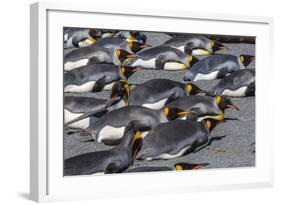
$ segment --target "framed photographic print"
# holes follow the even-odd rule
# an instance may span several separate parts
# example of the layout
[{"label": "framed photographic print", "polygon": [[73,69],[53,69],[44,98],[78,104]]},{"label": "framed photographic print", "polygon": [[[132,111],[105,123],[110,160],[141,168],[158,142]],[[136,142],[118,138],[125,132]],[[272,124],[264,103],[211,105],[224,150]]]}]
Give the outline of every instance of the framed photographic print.
[{"label": "framed photographic print", "polygon": [[218,189],[245,188],[271,186],[273,182],[272,169],[272,152],[273,138],[268,129],[271,114],[264,108],[270,105],[266,89],[268,70],[273,71],[271,64],[272,30],[273,19],[265,17],[238,16],[184,12],[142,10],[118,8],[99,8],[89,5],[71,5],[52,3],[36,3],[31,6],[31,153],[31,171],[30,198],[36,201],[64,200],[108,197],[157,193],[169,193]]}]

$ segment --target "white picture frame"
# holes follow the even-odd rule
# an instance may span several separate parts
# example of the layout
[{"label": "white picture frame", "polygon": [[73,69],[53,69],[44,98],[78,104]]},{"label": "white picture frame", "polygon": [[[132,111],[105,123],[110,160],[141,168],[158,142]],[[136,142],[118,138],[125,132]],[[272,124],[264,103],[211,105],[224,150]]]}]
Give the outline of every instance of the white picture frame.
[{"label": "white picture frame", "polygon": [[[269,94],[263,85],[269,77],[269,70],[274,73],[271,54],[273,44],[272,39],[273,19],[269,17],[246,16],[209,13],[203,13],[171,11],[141,10],[134,8],[100,8],[96,5],[84,4],[48,3],[47,2],[31,4],[30,27],[31,56],[30,61],[31,68],[30,99],[31,116],[30,139],[30,198],[35,201],[44,201],[100,198],[131,195],[156,194],[195,191],[230,189],[273,186],[273,132],[269,128],[272,115],[263,108],[272,106],[268,99]],[[256,36],[256,68],[257,72],[256,111],[256,166],[252,168],[236,168],[200,170],[196,172],[177,172],[124,174],[105,176],[79,177],[63,177],[62,137],[63,133],[63,120],[62,99],[63,92],[59,92],[62,85],[62,43],[58,36],[63,26],[76,27],[89,27],[132,30],[160,31],[220,34],[247,35]],[[130,19],[134,19],[135,24],[130,23]]]}]

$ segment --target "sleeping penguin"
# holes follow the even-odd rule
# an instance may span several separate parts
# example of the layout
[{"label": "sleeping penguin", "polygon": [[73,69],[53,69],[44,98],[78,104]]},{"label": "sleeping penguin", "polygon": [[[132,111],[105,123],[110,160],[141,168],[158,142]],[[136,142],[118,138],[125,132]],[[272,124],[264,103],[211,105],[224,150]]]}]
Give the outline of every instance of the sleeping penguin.
[{"label": "sleeping penguin", "polygon": [[178,120],[162,123],[152,129],[149,134],[145,137],[143,141],[143,145],[141,151],[137,154],[137,159],[148,160],[148,161],[160,159],[173,159],[178,158],[184,155],[189,152],[193,151],[202,146],[208,143],[210,138],[210,133],[216,126],[222,122],[218,120],[210,118],[207,118],[200,122],[187,120]]},{"label": "sleeping penguin", "polygon": [[234,56],[232,55],[212,55],[214,56],[209,56],[201,60],[195,64],[194,64],[190,70],[188,70],[184,76],[184,81],[191,81],[208,80],[212,80],[222,78],[227,75],[233,72],[238,70],[243,69],[247,66],[254,60],[255,60],[255,56],[247,55]]},{"label": "sleeping penguin", "polygon": [[69,158],[64,161],[64,176],[79,175],[90,175],[99,173],[103,173],[107,174],[112,173],[119,173],[125,171],[129,167],[133,165],[135,159],[137,154],[141,148],[142,144],[142,137],[140,132],[136,131],[133,126],[129,125],[126,128],[120,144],[113,148],[108,150],[103,151],[93,152],[83,154]]},{"label": "sleeping penguin", "polygon": [[124,99],[128,100],[128,105],[138,105],[152,109],[162,109],[166,104],[186,95],[206,95],[206,92],[195,85],[191,83],[186,84],[179,82],[167,79],[153,79],[137,85],[131,90],[130,87],[132,86],[128,84],[127,81],[123,81],[123,80],[115,82],[113,86],[110,98],[108,102],[109,107],[113,102],[119,101],[124,98]]},{"label": "sleeping penguin", "polygon": [[[94,140],[101,142],[107,145],[114,145],[119,144],[126,126],[133,121],[135,122],[135,126],[139,131],[144,132],[148,131],[160,123],[165,122],[179,118],[188,114],[188,112],[183,111],[177,108],[170,108],[166,107],[161,110],[153,110],[145,107],[139,106],[127,106],[112,111],[107,113],[98,120],[87,115],[86,114],[84,119],[75,120],[65,124],[65,126],[71,128],[84,130],[93,136]],[[142,136],[145,137],[145,135]]]},{"label": "sleeping penguin", "polygon": [[178,35],[170,39],[163,44],[164,45],[170,46],[178,49],[187,54],[196,55],[208,55],[213,54],[217,51],[225,49],[226,47],[218,41],[215,41],[208,38],[203,35],[193,34],[181,34],[183,35]]},{"label": "sleeping penguin", "polygon": [[234,97],[255,96],[255,70],[253,69],[242,69],[244,70],[239,70],[234,72],[220,80],[209,92],[210,95],[220,95]]},{"label": "sleeping penguin", "polygon": [[154,46],[156,47],[152,47],[144,49],[138,52],[135,56],[124,61],[123,65],[136,66],[137,66],[148,69],[167,70],[183,70],[187,69],[192,66],[192,65],[198,61],[197,58],[193,57],[194,56],[184,54],[184,53],[177,49],[169,46]]},{"label": "sleeping penguin", "polygon": [[136,67],[120,66],[116,66],[112,64],[90,64],[75,69],[68,72],[64,73],[64,92],[98,92],[104,90],[111,90],[114,82],[122,79],[126,79],[130,76],[135,72],[140,69]]}]

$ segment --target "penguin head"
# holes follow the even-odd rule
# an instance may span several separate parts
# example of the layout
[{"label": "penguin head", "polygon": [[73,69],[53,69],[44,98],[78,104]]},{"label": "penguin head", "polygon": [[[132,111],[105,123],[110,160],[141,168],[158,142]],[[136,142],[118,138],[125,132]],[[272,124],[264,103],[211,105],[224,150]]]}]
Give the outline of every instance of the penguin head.
[{"label": "penguin head", "polygon": [[146,42],[147,37],[143,33],[137,32],[130,32],[130,38],[127,39],[127,41],[132,42],[136,41],[140,43],[145,44]]},{"label": "penguin head", "polygon": [[193,81],[195,79],[196,75],[194,74],[195,73],[190,70],[188,70],[184,75],[183,80],[186,81]]},{"label": "penguin head", "polygon": [[203,121],[208,129],[210,131],[211,131],[218,125],[224,122],[224,120],[220,120],[212,118],[205,118]]},{"label": "penguin head", "polygon": [[117,57],[120,61],[121,63],[127,59],[130,58],[134,58],[135,56],[135,55],[128,52],[122,49],[117,49],[116,48],[115,53]]},{"label": "penguin head", "polygon": [[198,164],[188,163],[178,163],[174,165],[176,171],[189,170],[193,170],[200,169],[205,166],[209,165],[209,163],[202,163]]},{"label": "penguin head", "polygon": [[241,62],[242,62],[245,67],[249,65],[254,59],[255,61],[255,56],[249,55],[240,55],[239,58]]},{"label": "penguin head", "polygon": [[211,40],[210,42],[210,46],[212,50],[212,53],[216,52],[216,51],[225,49],[226,47],[218,41],[214,40]]},{"label": "penguin head", "polygon": [[141,70],[141,68],[139,67],[125,66],[121,66],[120,69],[121,73],[128,79],[131,75],[137,71]]},{"label": "penguin head", "polygon": [[106,104],[106,108],[110,107],[112,105],[116,102],[118,102],[123,99],[126,105],[128,105],[128,101],[130,92],[130,88],[128,82],[124,80],[120,80],[120,81],[115,82],[112,88],[110,97]]},{"label": "penguin head", "polygon": [[129,46],[131,50],[135,53],[136,53],[141,50],[141,49],[149,47],[148,46],[148,45],[141,43],[137,41],[132,41],[134,42],[129,42]]},{"label": "penguin head", "polygon": [[174,120],[187,115],[189,114],[189,112],[181,110],[182,109],[176,108],[171,108],[166,106],[165,108],[164,106],[163,112],[168,121]]},{"label": "penguin head", "polygon": [[206,95],[206,91],[203,90],[195,85],[191,83],[187,83],[186,86],[186,92],[190,95],[199,95],[204,96]]},{"label": "penguin head", "polygon": [[191,55],[189,55],[188,54],[187,59],[189,63],[189,67],[190,67],[199,61],[197,58]]},{"label": "penguin head", "polygon": [[102,33],[100,30],[93,29],[89,29],[89,36],[94,39],[96,39],[100,37],[101,37]]},{"label": "penguin head", "polygon": [[217,96],[215,97],[216,103],[221,110],[224,111],[226,109],[230,108],[235,109],[239,111],[239,109],[236,105],[235,106],[229,98],[222,96]]}]

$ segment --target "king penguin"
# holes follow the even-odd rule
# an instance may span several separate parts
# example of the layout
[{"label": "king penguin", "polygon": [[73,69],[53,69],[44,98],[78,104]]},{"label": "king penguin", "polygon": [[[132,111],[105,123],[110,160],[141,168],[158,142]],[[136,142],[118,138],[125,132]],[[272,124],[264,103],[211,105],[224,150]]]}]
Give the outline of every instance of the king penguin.
[{"label": "king penguin", "polygon": [[89,64],[100,63],[107,63],[117,65],[119,66],[126,59],[133,54],[127,52],[127,51],[120,49],[113,50],[101,47],[95,46],[87,46],[89,47],[84,47],[77,49],[74,50],[68,53],[64,56],[64,70],[67,71]]},{"label": "king penguin", "polygon": [[138,152],[141,148],[142,144],[142,138],[140,132],[134,130],[133,126],[127,126],[120,144],[109,150],[88,153],[69,158],[64,161],[64,176],[79,175],[88,175],[100,173],[118,173],[122,172],[132,165]]},{"label": "king penguin", "polygon": [[209,96],[184,96],[166,105],[167,107],[171,108],[175,108],[189,112],[192,112],[200,117],[196,120],[200,121],[205,118],[210,117],[221,120],[225,119],[224,118],[224,113],[225,109],[231,108],[234,109],[239,110],[239,108],[233,104],[229,98],[222,96],[211,97]]},{"label": "king penguin", "polygon": [[217,84],[211,89],[209,93],[212,95],[220,95],[234,97],[255,96],[255,69],[242,69],[244,70],[239,70],[234,72],[220,80],[218,84]]},{"label": "king penguin", "polygon": [[114,50],[119,49],[125,50],[126,51],[130,53],[135,53],[142,49],[147,47],[147,45],[143,44],[140,43],[135,41],[131,42],[129,42],[123,39],[119,38],[101,38],[96,41],[94,45],[100,47],[102,47]]},{"label": "king penguin", "polygon": [[90,29],[80,28],[76,29],[73,28],[64,33],[65,48],[82,47],[88,46],[91,45],[96,42],[96,40],[100,34],[99,31],[92,29]]},{"label": "king penguin", "polygon": [[72,70],[68,72],[64,73],[64,92],[98,92],[102,90],[111,90],[113,85],[115,81],[122,79],[126,79],[140,68],[133,67],[121,66],[116,66],[112,64],[89,64]]},{"label": "king penguin", "polygon": [[[107,145],[114,145],[119,144],[126,126],[133,121],[135,122],[135,126],[139,131],[146,132],[160,123],[165,122],[176,119],[188,114],[188,112],[185,112],[177,108],[170,108],[166,107],[161,110],[153,110],[145,107],[139,106],[127,106],[112,111],[107,113],[98,120],[93,120],[90,115],[84,119],[82,124],[80,120],[65,124],[67,126],[71,128],[77,129],[81,129],[91,134],[96,141],[101,142]],[[142,136],[145,137],[145,135]]]},{"label": "king penguin", "polygon": [[160,159],[173,159],[178,158],[182,156],[187,153],[195,150],[203,145],[208,143],[210,138],[210,133],[214,127],[222,122],[211,118],[207,118],[200,122],[195,121],[183,120],[177,120],[160,124],[151,130],[149,134],[145,137],[143,141],[143,145],[141,150],[137,156],[137,159],[141,159],[150,161]]},{"label": "king penguin", "polygon": [[131,91],[130,86],[126,81],[117,81],[113,86],[110,99],[108,105],[124,97],[129,100],[129,105],[138,105],[152,109],[162,109],[166,104],[186,95],[206,95],[206,92],[195,85],[191,83],[184,84],[180,82],[167,79],[153,79],[137,85]]},{"label": "king penguin", "polygon": [[185,74],[183,79],[186,81],[212,80],[220,78],[222,78],[227,75],[233,72],[238,70],[243,69],[250,64],[250,62],[254,60],[255,58],[254,56],[248,55],[232,56],[234,55],[212,55],[214,56],[209,56],[203,59],[198,62],[189,70]]},{"label": "king penguin", "polygon": [[196,62],[198,61],[197,58],[193,57],[194,56],[184,54],[184,53],[179,50],[178,49],[167,46],[154,46],[156,47],[152,47],[144,49],[138,52],[134,58],[128,58],[125,62],[124,60],[124,65],[137,66],[148,69],[169,70],[182,70],[187,69],[191,66]]},{"label": "king penguin", "polygon": [[226,47],[218,41],[215,41],[208,38],[202,35],[189,34],[186,34],[182,35],[178,35],[170,39],[163,44],[164,45],[170,46],[178,49],[187,54],[190,54],[190,50],[191,51],[191,55],[209,55],[214,53],[219,50],[225,49]]}]

